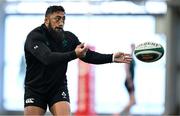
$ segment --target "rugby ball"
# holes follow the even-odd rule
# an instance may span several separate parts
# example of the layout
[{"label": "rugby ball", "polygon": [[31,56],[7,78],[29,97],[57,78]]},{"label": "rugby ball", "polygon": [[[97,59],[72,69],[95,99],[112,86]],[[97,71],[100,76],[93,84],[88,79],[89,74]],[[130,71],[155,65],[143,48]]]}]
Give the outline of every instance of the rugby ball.
[{"label": "rugby ball", "polygon": [[164,49],[162,45],[154,42],[147,42],[140,44],[135,47],[134,53],[137,59],[144,62],[154,62],[160,59],[164,54]]}]

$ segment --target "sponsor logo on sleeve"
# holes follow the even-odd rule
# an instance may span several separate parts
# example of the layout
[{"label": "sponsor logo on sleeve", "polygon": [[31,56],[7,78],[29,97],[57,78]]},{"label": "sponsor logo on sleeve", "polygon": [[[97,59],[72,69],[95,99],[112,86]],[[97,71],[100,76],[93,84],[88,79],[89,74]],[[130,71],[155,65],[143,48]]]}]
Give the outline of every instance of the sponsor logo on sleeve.
[{"label": "sponsor logo on sleeve", "polygon": [[30,98],[26,99],[25,103],[28,103],[26,104],[30,103],[34,103],[34,98]]}]

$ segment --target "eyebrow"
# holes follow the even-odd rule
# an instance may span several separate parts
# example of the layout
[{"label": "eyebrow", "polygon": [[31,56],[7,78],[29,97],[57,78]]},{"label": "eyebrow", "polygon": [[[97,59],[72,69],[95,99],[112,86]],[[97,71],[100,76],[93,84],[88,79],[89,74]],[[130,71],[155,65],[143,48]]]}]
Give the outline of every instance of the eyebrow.
[{"label": "eyebrow", "polygon": [[54,16],[60,18],[66,17],[65,16],[65,15],[63,16]]}]

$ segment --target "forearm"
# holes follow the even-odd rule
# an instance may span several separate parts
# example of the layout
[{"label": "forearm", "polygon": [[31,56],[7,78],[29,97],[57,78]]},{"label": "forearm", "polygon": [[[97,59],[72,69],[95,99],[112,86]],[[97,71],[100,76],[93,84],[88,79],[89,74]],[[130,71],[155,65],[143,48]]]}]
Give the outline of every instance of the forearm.
[{"label": "forearm", "polygon": [[85,57],[80,59],[83,60],[85,62],[95,64],[100,64],[111,63],[112,61],[112,54],[103,54],[96,52],[88,50],[88,51]]}]

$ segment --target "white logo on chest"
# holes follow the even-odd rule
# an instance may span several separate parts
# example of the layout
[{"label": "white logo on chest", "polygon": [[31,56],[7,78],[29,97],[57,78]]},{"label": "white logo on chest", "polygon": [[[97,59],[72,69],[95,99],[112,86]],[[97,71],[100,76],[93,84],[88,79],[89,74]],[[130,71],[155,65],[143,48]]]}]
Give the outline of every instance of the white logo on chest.
[{"label": "white logo on chest", "polygon": [[64,92],[63,91],[61,95],[64,97],[62,98],[66,98],[66,93]]}]

